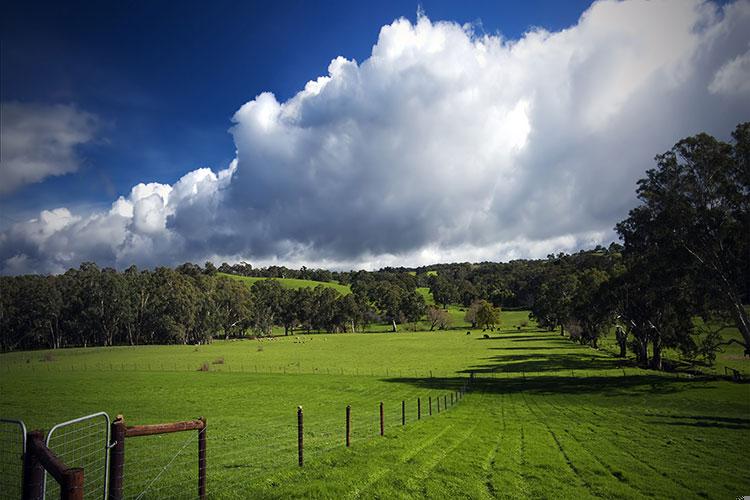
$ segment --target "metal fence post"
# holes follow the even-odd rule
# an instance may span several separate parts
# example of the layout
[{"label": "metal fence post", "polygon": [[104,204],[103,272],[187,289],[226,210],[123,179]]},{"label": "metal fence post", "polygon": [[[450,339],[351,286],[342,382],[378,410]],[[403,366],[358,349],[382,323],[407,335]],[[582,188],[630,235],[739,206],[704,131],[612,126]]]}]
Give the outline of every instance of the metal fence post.
[{"label": "metal fence post", "polygon": [[201,500],[206,499],[206,471],[207,439],[206,432],[207,434],[206,417],[200,417],[199,420],[203,422],[203,428],[198,430],[198,495]]},{"label": "metal fence post", "polygon": [[109,491],[108,496],[109,500],[122,500],[123,496],[123,483],[125,452],[125,439],[126,427],[123,415],[117,415],[111,426],[111,438],[112,442],[110,450],[109,475]]},{"label": "metal fence post", "polygon": [[303,451],[303,411],[302,406],[298,406],[297,412],[298,428],[298,463],[300,467],[303,467],[304,462]]},{"label": "metal fence post", "polygon": [[429,416],[432,416],[432,400],[430,395],[428,399],[429,411]]},{"label": "metal fence post", "polygon": [[350,447],[351,441],[351,406],[347,404],[346,411],[346,447]]},{"label": "metal fence post", "polygon": [[402,400],[402,426],[405,425],[405,420],[406,422],[405,415],[405,402],[406,401]]},{"label": "metal fence post", "polygon": [[380,411],[380,435],[383,436],[384,434],[384,410],[383,403],[381,400],[379,409]]},{"label": "metal fence post", "polygon": [[421,420],[421,400],[418,396],[417,401],[417,414],[418,420]]}]

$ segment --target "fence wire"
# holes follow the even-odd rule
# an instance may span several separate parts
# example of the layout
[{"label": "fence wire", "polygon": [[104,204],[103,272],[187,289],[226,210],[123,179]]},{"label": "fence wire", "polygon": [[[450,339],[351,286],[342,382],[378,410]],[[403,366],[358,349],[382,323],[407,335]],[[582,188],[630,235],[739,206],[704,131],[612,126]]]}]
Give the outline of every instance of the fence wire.
[{"label": "fence wire", "polygon": [[22,421],[7,419],[0,419],[0,499],[16,499],[21,498],[22,492],[23,458],[25,452],[26,436],[26,428]]},{"label": "fence wire", "polygon": [[125,461],[123,473],[124,498],[136,500],[157,499],[190,499],[198,497],[198,479],[199,475],[198,452],[198,437],[204,430],[168,433],[127,438],[125,448]]},{"label": "fence wire", "polygon": [[[53,427],[48,434],[46,442],[48,448],[69,468],[79,467],[84,469],[84,498],[93,500],[106,498],[108,467],[109,419],[106,413],[98,413],[59,424]],[[45,498],[50,499],[60,498],[60,488],[56,481],[47,472],[45,482]]]}]

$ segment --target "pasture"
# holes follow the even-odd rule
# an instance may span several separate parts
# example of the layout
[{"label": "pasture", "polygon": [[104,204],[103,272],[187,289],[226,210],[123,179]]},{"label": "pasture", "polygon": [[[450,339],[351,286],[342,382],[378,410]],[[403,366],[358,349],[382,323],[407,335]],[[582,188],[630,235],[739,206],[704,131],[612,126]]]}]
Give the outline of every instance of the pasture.
[{"label": "pasture", "polygon": [[[23,418],[30,427],[46,428],[57,422],[99,410],[124,414],[128,424],[157,423],[206,416],[208,423],[208,491],[211,498],[356,498],[459,498],[645,497],[731,498],[750,493],[747,451],[750,447],[750,386],[712,378],[678,376],[622,366],[607,350],[592,350],[531,326],[519,330],[513,326],[525,318],[526,312],[503,313],[503,328],[483,338],[483,332],[459,330],[441,332],[302,335],[271,340],[217,341],[209,345],[123,347],[13,353],[0,355],[0,415]],[[130,497],[156,498],[193,495],[195,457],[190,436],[177,434],[128,442],[125,482]],[[305,417],[306,461],[302,469],[296,463],[296,406],[303,405]],[[469,381],[471,371],[476,375],[465,398],[446,411],[444,400]],[[344,408],[352,406],[352,447],[344,447]],[[378,436],[378,403],[385,405],[386,436]],[[406,401],[406,424],[401,426],[401,401]],[[422,420],[417,420],[416,398],[422,402]],[[431,399],[434,413],[430,418],[426,403]],[[205,363],[209,371],[197,371]]]}]

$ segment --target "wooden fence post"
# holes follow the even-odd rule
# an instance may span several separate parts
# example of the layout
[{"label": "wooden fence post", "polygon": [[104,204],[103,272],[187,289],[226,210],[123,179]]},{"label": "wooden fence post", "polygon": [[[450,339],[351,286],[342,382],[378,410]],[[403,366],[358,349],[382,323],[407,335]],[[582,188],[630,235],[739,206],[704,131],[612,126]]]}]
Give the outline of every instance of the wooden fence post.
[{"label": "wooden fence post", "polygon": [[405,425],[406,420],[405,415],[405,402],[406,401],[402,400],[402,426]]},{"label": "wooden fence post", "polygon": [[298,406],[297,412],[298,426],[298,463],[300,467],[303,467],[304,462],[303,449],[304,449],[303,442],[303,411],[302,406]]},{"label": "wooden fence post", "polygon": [[67,470],[63,474],[63,480],[60,488],[61,490],[61,500],[83,500],[84,496],[84,470],[81,468],[72,468]]},{"label": "wooden fence post", "polygon": [[207,439],[206,432],[207,434],[206,417],[200,417],[199,420],[203,422],[203,427],[198,432],[198,495],[200,500],[204,500],[206,497],[206,469]]},{"label": "wooden fence post", "polygon": [[123,496],[123,483],[125,452],[125,437],[126,427],[123,415],[117,415],[115,419],[111,424],[111,438],[113,443],[110,450],[109,475],[109,491],[108,496],[109,500],[122,500]]},{"label": "wooden fence post", "polygon": [[417,407],[418,413],[417,411],[418,420],[421,420],[421,399],[418,397],[417,401],[418,405],[417,403],[418,409]]},{"label": "wooden fence post", "polygon": [[384,410],[383,403],[381,400],[379,409],[380,411],[380,435],[384,437]]},{"label": "wooden fence post", "polygon": [[351,406],[347,404],[346,411],[346,447],[350,447],[351,441]]},{"label": "wooden fence post", "polygon": [[[25,500],[36,500],[42,498],[44,479],[44,469],[34,453],[30,452],[30,447],[27,446],[27,450],[24,455],[23,472],[22,497]],[[35,440],[43,441],[44,435],[42,431],[36,430],[27,433],[27,444]]]}]

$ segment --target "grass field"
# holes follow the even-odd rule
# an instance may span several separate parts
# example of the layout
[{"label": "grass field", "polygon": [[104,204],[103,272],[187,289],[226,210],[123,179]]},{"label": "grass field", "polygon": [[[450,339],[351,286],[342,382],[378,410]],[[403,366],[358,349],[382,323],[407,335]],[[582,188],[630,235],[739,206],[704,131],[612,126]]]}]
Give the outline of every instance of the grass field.
[{"label": "grass field", "polygon": [[[29,427],[49,428],[53,423],[99,410],[124,414],[129,424],[154,423],[205,416],[208,422],[208,491],[212,498],[399,498],[422,497],[445,498],[644,498],[732,498],[750,493],[747,451],[750,447],[750,385],[709,378],[677,376],[624,367],[605,350],[595,351],[530,326],[520,331],[511,327],[527,317],[525,312],[504,313],[505,328],[484,340],[482,332],[457,331],[384,334],[345,334],[297,336],[272,340],[215,342],[210,345],[66,350],[53,353],[52,361],[45,361],[45,352],[3,354],[0,358],[0,416],[23,418]],[[195,493],[194,433],[127,440],[125,489],[130,497],[157,498]],[[296,405],[303,405],[305,416],[306,464],[301,470],[296,464]],[[437,402],[468,382],[471,371],[476,374],[470,390],[460,403],[437,415]],[[344,408],[352,405],[353,423],[352,448],[344,448]],[[386,412],[386,437],[378,436],[378,402],[383,401]],[[422,398],[423,419],[416,420],[416,397]],[[401,401],[406,401],[407,425],[401,427]],[[433,417],[428,417],[427,398],[433,398]],[[210,371],[196,371],[205,361]]]}]

